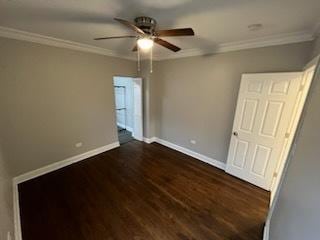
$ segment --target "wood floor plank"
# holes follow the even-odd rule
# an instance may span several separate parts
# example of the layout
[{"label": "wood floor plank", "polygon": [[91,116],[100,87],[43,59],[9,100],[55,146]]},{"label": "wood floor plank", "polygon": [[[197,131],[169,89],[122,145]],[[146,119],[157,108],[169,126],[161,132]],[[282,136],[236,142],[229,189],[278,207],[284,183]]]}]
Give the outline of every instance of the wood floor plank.
[{"label": "wood floor plank", "polygon": [[223,171],[208,165],[186,155],[163,146],[156,143],[148,144],[132,141],[116,149],[108,151],[80,162],[21,184],[19,186],[19,194],[23,240],[71,240],[101,240],[200,240],[255,240],[262,239],[262,232],[269,204],[269,193],[250,184],[229,175]]}]

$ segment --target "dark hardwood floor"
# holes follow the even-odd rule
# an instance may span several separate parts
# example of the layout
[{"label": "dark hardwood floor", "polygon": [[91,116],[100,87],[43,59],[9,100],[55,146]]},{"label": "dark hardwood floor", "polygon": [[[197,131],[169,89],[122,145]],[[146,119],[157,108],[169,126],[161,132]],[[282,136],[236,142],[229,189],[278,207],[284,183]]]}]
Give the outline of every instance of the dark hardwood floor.
[{"label": "dark hardwood floor", "polygon": [[19,194],[23,240],[159,240],[216,240],[220,239],[249,240],[262,239],[262,231],[267,212],[269,199],[269,193],[245,182],[231,176],[222,171],[183,154],[155,143],[149,145],[144,143],[133,141],[123,145],[119,148],[106,152],[81,162],[29,181],[19,185]]}]

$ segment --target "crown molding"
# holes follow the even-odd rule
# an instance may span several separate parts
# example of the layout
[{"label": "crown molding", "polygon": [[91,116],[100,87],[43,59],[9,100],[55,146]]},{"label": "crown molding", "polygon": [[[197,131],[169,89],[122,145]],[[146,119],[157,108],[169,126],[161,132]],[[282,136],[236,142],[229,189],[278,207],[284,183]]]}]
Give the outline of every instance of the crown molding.
[{"label": "crown molding", "polygon": [[0,26],[0,37],[3,37],[13,39],[20,40],[37,43],[61,48],[65,48],[78,51],[93,53],[101,55],[127,59],[130,60],[136,60],[130,56],[118,53],[114,51],[102,48],[89,45],[71,41],[56,38],[42,35],[28,32],[6,27]]},{"label": "crown molding", "polygon": [[[177,53],[167,54],[162,54],[154,55],[153,59],[157,61],[196,56],[200,56],[221,53],[256,48],[288,44],[310,41],[314,40],[320,33],[320,23],[314,27],[313,31],[297,32],[253,39],[249,40],[226,43],[220,44],[210,48],[202,49],[191,49],[183,50]],[[0,26],[0,37],[8,38],[26,41],[47,45],[57,47],[70,49],[78,51],[88,52],[102,55],[132,60],[136,60],[136,57],[125,54],[121,54],[117,52],[110,50],[98,47],[80,43],[56,38],[46,36],[10,28]]]},{"label": "crown molding", "polygon": [[309,41],[315,40],[314,39],[313,33],[307,32],[295,32],[295,33],[276,35],[268,37],[258,38],[250,40],[235,42],[223,44],[219,45],[217,53],[218,52],[224,52],[235,51],[245,49],[256,48],[272,46],[290,44]]},{"label": "crown molding", "polygon": [[257,48],[272,46],[289,44],[310,41],[314,40],[315,37],[313,33],[307,31],[305,32],[293,32],[295,33],[277,35],[266,37],[261,38],[257,38],[249,40],[233,42],[220,44],[214,47],[206,49],[193,49],[183,50],[177,53],[169,55],[155,55],[154,59],[159,61],[162,60],[180,58],[188,57],[214,54],[241,50]]}]

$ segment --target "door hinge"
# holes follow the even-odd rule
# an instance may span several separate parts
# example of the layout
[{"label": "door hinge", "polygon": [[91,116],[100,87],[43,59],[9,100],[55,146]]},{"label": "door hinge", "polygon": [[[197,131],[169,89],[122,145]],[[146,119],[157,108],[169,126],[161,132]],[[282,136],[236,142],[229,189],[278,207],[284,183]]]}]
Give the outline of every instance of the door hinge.
[{"label": "door hinge", "polygon": [[278,173],[276,172],[274,172],[273,176],[275,179],[278,175]]}]

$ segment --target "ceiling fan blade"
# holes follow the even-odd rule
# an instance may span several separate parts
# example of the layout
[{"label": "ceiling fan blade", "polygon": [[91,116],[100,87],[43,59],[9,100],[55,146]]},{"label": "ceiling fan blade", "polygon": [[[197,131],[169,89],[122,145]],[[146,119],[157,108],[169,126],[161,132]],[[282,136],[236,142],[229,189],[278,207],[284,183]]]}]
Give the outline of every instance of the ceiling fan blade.
[{"label": "ceiling fan blade", "polygon": [[134,52],[138,50],[138,48],[137,43],[136,43],[133,48],[132,51]]},{"label": "ceiling fan blade", "polygon": [[93,40],[103,40],[114,39],[129,38],[135,38],[137,37],[132,35],[130,36],[121,36],[107,37],[96,38]]},{"label": "ceiling fan blade", "polygon": [[191,36],[195,35],[193,29],[191,28],[182,28],[178,29],[174,29],[164,30],[159,30],[155,32],[156,36],[164,37],[175,36]]},{"label": "ceiling fan blade", "polygon": [[144,31],[136,26],[132,23],[129,22],[129,21],[117,18],[114,18],[114,20],[115,20],[126,26],[130,28],[136,32],[140,34],[143,34],[144,36],[145,32]]},{"label": "ceiling fan blade", "polygon": [[164,40],[159,38],[155,38],[154,41],[156,43],[175,52],[177,52],[181,50],[182,49]]}]

